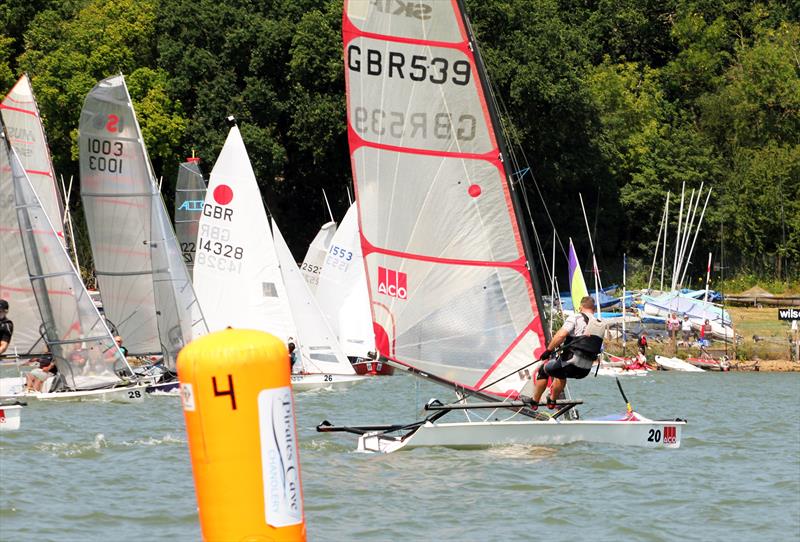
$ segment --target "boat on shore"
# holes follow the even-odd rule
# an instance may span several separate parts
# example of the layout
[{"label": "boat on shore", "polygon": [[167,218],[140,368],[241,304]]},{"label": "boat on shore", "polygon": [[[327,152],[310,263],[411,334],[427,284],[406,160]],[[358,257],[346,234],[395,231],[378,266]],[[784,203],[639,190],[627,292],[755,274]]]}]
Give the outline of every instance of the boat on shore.
[{"label": "boat on shore", "polygon": [[658,366],[660,368],[664,370],[690,372],[704,372],[702,368],[698,367],[679,358],[656,355],[655,358],[655,362]]}]

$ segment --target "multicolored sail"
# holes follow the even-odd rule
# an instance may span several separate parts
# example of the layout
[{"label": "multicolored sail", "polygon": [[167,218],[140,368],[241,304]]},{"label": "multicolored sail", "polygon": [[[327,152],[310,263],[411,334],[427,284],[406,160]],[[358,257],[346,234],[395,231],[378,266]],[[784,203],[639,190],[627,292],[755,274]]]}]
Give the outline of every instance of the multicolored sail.
[{"label": "multicolored sail", "polygon": [[14,182],[3,121],[0,117],[0,261],[0,299],[8,300],[10,307],[9,317],[15,324],[15,330],[5,355],[22,354],[43,354],[46,349],[46,344],[40,333],[42,321],[27,271],[24,248],[15,207]]},{"label": "multicolored sail", "polygon": [[[582,298],[589,295],[587,287],[578,261],[576,252],[571,238],[570,237],[569,248],[569,253],[568,268],[570,283],[570,291],[573,309],[576,312],[580,310],[580,302]],[[599,306],[597,310],[599,311]]]},{"label": "multicolored sail", "polygon": [[120,373],[132,375],[131,369],[86,290],[65,249],[42,207],[20,161],[13,151],[10,156],[13,174],[15,205],[24,249],[28,275],[43,322],[43,333],[67,390],[89,389],[118,382]]},{"label": "multicolored sail", "polygon": [[46,138],[38,108],[27,73],[23,75],[0,103],[0,112],[7,129],[11,145],[16,151],[51,223],[62,242],[66,246],[63,229],[64,217],[64,209],[61,196],[59,192]]},{"label": "multicolored sail", "polygon": [[183,260],[191,278],[193,271],[198,227],[207,188],[199,167],[199,158],[192,157],[180,165],[176,184],[175,203],[175,233],[181,249]]},{"label": "multicolored sail", "polygon": [[515,210],[515,198],[503,160],[503,146],[474,43],[459,0],[405,3],[404,10],[391,1],[345,0],[343,24],[349,143],[358,205],[362,248],[367,274],[377,346],[383,356],[472,390],[481,388],[500,396],[515,396],[531,380],[521,370],[545,349],[545,334],[522,233]]}]

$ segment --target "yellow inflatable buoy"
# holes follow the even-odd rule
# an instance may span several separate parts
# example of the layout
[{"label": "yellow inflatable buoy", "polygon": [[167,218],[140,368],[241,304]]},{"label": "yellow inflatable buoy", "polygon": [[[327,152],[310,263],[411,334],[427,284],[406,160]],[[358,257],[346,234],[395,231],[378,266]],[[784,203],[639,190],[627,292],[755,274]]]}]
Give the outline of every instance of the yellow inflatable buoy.
[{"label": "yellow inflatable buoy", "polygon": [[177,366],[203,537],[207,541],[305,541],[306,533],[288,351],[282,341],[267,333],[252,330],[226,329],[195,340],[180,351]]}]

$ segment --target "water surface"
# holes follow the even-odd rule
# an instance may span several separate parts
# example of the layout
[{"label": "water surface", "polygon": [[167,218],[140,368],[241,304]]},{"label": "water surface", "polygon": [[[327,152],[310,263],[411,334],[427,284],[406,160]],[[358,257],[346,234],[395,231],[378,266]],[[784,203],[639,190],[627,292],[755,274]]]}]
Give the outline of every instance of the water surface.
[{"label": "water surface", "polygon": [[[688,418],[680,450],[653,450],[592,444],[545,447],[508,446],[481,450],[420,449],[387,455],[354,453],[355,441],[346,434],[317,434],[313,428],[324,418],[338,424],[406,422],[416,419],[424,402],[431,397],[450,400],[449,391],[405,376],[377,378],[343,392],[313,392],[296,395],[306,516],[310,540],[635,540],[640,541],[749,539],[762,541],[800,540],[800,374],[782,373],[659,373],[623,380],[624,389],[636,410],[651,418]],[[31,403],[24,411],[21,431],[0,434],[0,540],[89,540],[200,540],[200,532],[182,412],[176,397],[153,397],[139,405],[100,403]],[[573,385],[573,394],[587,401],[581,415],[591,418],[625,410],[613,379],[590,377]]]}]

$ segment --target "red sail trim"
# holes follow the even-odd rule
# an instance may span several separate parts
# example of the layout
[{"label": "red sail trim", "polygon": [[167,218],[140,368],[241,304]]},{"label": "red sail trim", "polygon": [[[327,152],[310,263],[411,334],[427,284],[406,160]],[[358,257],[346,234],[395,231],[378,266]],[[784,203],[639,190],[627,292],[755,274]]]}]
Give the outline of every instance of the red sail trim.
[{"label": "red sail trim", "polygon": [[[485,160],[498,166],[502,163],[498,160],[499,152],[496,147],[482,154],[445,151],[425,149],[414,147],[402,147],[380,143],[372,142],[363,138],[357,134],[350,124],[348,118],[348,133],[350,141],[351,156],[357,150],[362,147],[367,147],[401,153],[431,156],[469,159],[480,160]],[[503,171],[501,176],[506,176]]]},{"label": "red sail trim", "polygon": [[362,252],[365,258],[368,254],[377,253],[395,257],[413,260],[451,265],[504,268],[513,269],[522,272],[526,272],[526,262],[524,256],[512,261],[507,262],[495,261],[470,260],[446,258],[417,254],[394,250],[378,247],[370,243],[365,237],[361,231],[358,232],[361,240]]},{"label": "red sail trim", "polygon": [[[476,383],[476,387],[481,387],[488,378],[502,363],[516,346],[524,337],[529,331],[536,335],[539,336],[536,326],[537,322],[541,322],[540,314],[536,314],[533,320],[528,325],[507,348],[494,364],[489,368],[480,380]],[[540,344],[541,349],[538,352],[533,350],[532,357],[537,356],[546,349],[546,344]]]},{"label": "red sail trim", "polygon": [[44,171],[35,170],[31,170],[25,169],[26,173],[37,175],[45,176],[49,178],[52,178],[52,174],[50,172]]},{"label": "red sail trim", "polygon": [[35,111],[32,111],[3,104],[0,104],[0,109],[3,109],[31,115],[36,117],[37,115]]}]

